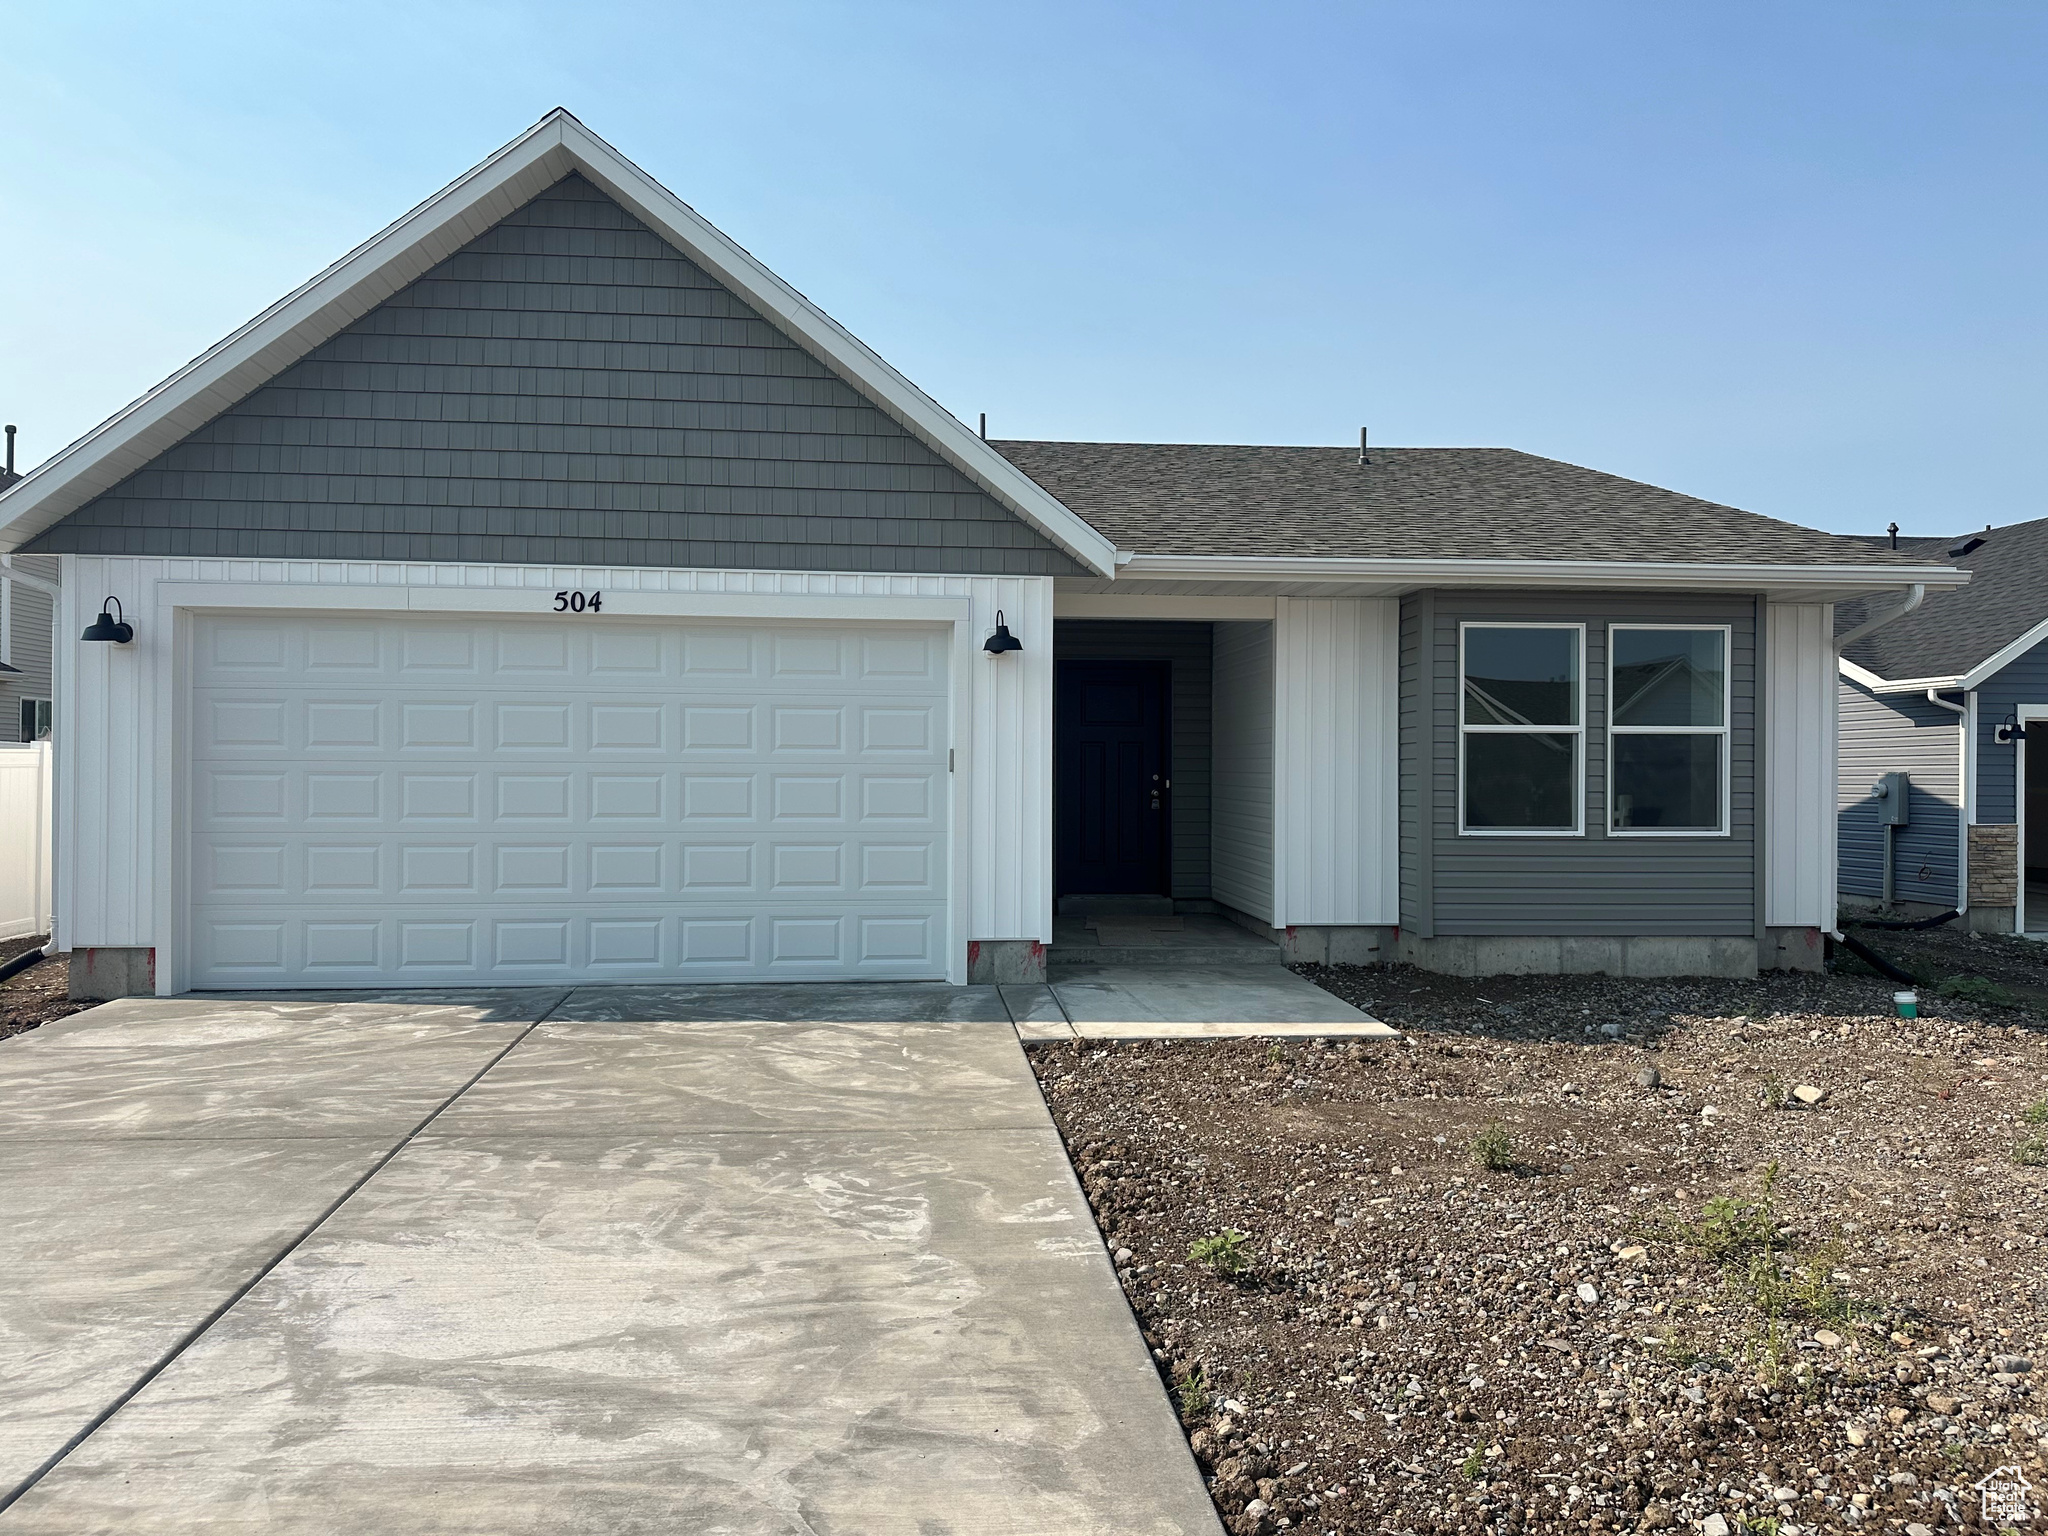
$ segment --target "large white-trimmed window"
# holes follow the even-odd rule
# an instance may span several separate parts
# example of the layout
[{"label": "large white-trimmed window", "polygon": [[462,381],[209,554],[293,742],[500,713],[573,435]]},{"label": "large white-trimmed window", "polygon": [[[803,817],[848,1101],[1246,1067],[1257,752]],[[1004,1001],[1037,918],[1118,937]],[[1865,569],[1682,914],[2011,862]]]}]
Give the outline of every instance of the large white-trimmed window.
[{"label": "large white-trimmed window", "polygon": [[1616,836],[1725,836],[1729,829],[1729,660],[1732,631],[1726,626],[1614,625],[1609,628],[1608,788],[1609,832]]},{"label": "large white-trimmed window", "polygon": [[1462,835],[1519,836],[1577,835],[1583,832],[1584,778],[1584,625],[1473,622],[1460,625],[1459,829]]}]

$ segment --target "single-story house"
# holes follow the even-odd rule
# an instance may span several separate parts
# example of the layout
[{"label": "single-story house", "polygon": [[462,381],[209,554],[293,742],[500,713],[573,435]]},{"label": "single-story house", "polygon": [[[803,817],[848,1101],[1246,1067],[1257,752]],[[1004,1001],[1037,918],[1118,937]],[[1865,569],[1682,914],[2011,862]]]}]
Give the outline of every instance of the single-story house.
[{"label": "single-story house", "polygon": [[1132,896],[1229,917],[1303,958],[1403,959],[1440,969],[1734,974],[1815,962],[1834,917],[1834,604],[1870,599],[1877,625],[1910,594],[1968,579],[1955,568],[1513,450],[987,442],[569,114],[556,112],[0,495],[0,547],[60,560],[58,941],[92,991],[676,979],[1021,979],[1042,975],[1057,902]]},{"label": "single-story house", "polygon": [[[1942,539],[1895,541],[1912,558],[1944,561],[1973,576],[1966,588],[1930,593],[1912,612],[1842,647],[1840,664],[1839,890],[1846,901],[1865,906],[1891,904],[1910,912],[1962,911],[1972,931],[2048,934],[2048,519]],[[1845,628],[1859,621],[1860,605],[1844,604],[1836,622]]]}]

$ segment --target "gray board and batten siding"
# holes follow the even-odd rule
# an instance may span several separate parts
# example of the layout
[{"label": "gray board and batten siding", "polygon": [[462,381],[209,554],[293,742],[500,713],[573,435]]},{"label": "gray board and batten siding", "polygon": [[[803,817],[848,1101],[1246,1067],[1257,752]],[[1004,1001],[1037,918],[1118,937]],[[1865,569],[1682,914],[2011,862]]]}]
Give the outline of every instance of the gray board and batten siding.
[{"label": "gray board and batten siding", "polygon": [[1055,623],[1054,652],[1056,660],[1160,660],[1170,664],[1171,894],[1177,900],[1208,900],[1211,896],[1211,626],[1205,622],[1177,622],[1058,619]]},{"label": "gray board and batten siding", "polygon": [[[1400,629],[1401,923],[1420,939],[1455,935],[1557,937],[1601,936],[1756,937],[1759,918],[1759,865],[1756,826],[1757,684],[1757,600],[1746,596],[1674,594],[1534,593],[1436,589],[1403,598]],[[1458,828],[1459,625],[1466,621],[1585,624],[1585,832],[1577,836],[1461,837]],[[1606,756],[1607,626],[1612,623],[1729,625],[1730,631],[1729,831],[1725,836],[1617,837],[1607,835]]]},{"label": "gray board and batten siding", "polygon": [[571,174],[248,396],[26,545],[30,551],[170,556],[1035,575],[1077,574],[1082,567],[587,180]]},{"label": "gray board and batten siding", "polygon": [[[2029,650],[1992,676],[1976,691],[1978,736],[1975,753],[1977,798],[1974,818],[1981,824],[2012,824],[2018,819],[2016,780],[2019,752],[2013,744],[2000,744],[1994,739],[1997,725],[2008,722],[2020,707],[2048,707],[2048,642]],[[2028,740],[2027,747],[2035,752],[2048,750],[2048,731],[2041,738]]]},{"label": "gray board and batten siding", "polygon": [[1839,749],[1838,886],[1843,894],[1875,901],[1882,897],[1885,832],[1872,786],[1888,772],[1909,773],[1908,824],[1893,833],[1894,900],[1950,907],[1958,904],[1961,716],[1928,702],[1923,695],[1877,694],[1846,678],[1840,681]]}]

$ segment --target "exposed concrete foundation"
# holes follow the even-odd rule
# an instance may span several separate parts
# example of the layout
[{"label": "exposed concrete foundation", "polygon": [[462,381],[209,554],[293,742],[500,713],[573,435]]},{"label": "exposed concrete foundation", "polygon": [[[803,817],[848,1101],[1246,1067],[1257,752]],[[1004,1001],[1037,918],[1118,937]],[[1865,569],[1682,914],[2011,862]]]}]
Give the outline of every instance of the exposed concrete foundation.
[{"label": "exposed concrete foundation", "polygon": [[68,955],[68,996],[75,1000],[104,1001],[128,997],[155,996],[154,948],[107,948],[74,949]]},{"label": "exposed concrete foundation", "polygon": [[1288,964],[1373,965],[1388,963],[1392,958],[1394,928],[1374,925],[1299,925],[1279,930],[1249,914],[1227,906],[1217,905],[1215,910],[1237,926],[1258,937],[1279,945]]},{"label": "exposed concrete foundation", "polygon": [[2012,905],[1987,905],[1981,906],[1973,904],[1962,920],[1970,933],[1997,934],[2009,934],[2016,931],[2016,907]]},{"label": "exposed concrete foundation", "polygon": [[1774,927],[1766,929],[1766,945],[1758,960],[1759,970],[1819,972],[1824,969],[1825,947],[1821,930],[1816,927]]},{"label": "exposed concrete foundation", "polygon": [[1439,973],[1472,977],[1521,974],[1604,974],[1642,978],[1695,976],[1752,978],[1758,970],[1758,946],[1753,938],[1711,937],[1545,937],[1447,936],[1425,939],[1403,932],[1394,946],[1393,959]]},{"label": "exposed concrete foundation", "polygon": [[968,950],[968,981],[970,985],[1043,983],[1046,979],[1046,946],[1037,940],[981,940],[969,942]]}]

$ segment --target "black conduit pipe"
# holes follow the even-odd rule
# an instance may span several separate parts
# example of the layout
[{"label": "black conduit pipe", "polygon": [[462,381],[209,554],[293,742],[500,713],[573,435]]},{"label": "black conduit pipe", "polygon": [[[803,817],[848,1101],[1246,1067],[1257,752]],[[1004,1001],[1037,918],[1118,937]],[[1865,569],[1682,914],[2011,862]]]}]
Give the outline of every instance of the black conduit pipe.
[{"label": "black conduit pipe", "polygon": [[1917,931],[1935,928],[1961,917],[1960,911],[1952,909],[1935,916],[1917,920],[1897,920],[1855,919],[1844,922],[1841,926],[1896,931]]},{"label": "black conduit pipe", "polygon": [[24,972],[48,957],[42,948],[35,948],[15,957],[4,964],[0,964],[0,983],[4,983],[15,976]]},{"label": "black conduit pipe", "polygon": [[1884,976],[1896,982],[1910,986],[1917,984],[1915,977],[1878,954],[1852,936],[1844,933],[1839,940],[1846,948]]}]

